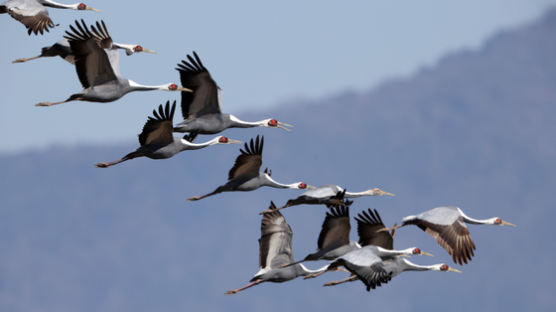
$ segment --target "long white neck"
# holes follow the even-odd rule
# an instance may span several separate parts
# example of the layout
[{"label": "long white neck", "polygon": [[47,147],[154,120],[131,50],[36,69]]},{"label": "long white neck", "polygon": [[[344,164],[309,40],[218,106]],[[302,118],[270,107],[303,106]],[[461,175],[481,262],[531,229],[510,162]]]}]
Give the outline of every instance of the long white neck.
[{"label": "long white neck", "polygon": [[184,148],[184,149],[189,150],[195,150],[204,148],[208,146],[215,145],[219,143],[219,137],[217,137],[205,142],[196,144],[188,141],[182,138],[180,141]]},{"label": "long white neck", "polygon": [[433,270],[440,271],[440,266],[443,264],[425,265],[427,266],[418,265],[406,259],[402,258],[401,260],[404,264],[404,270],[409,271],[426,271]]},{"label": "long white neck", "polygon": [[280,188],[285,189],[285,188],[296,189],[298,188],[299,183],[286,184],[282,184],[277,182],[271,178],[268,174],[264,173],[265,186],[268,186],[276,188]]},{"label": "long white neck", "polygon": [[137,91],[142,91],[161,90],[166,91],[170,90],[168,88],[169,84],[161,85],[153,85],[155,86],[143,85],[139,84],[131,80],[128,80],[128,82],[132,90]]},{"label": "long white neck", "polygon": [[302,271],[302,276],[305,276],[311,274],[319,273],[327,270],[329,266],[330,265],[326,265],[320,268],[315,270],[311,270],[306,267],[301,263],[297,264],[301,267]]},{"label": "long white neck", "polygon": [[48,0],[41,0],[40,2],[45,6],[62,9],[69,9],[78,10],[79,3],[73,4],[64,4],[58,3],[54,1]]},{"label": "long white neck", "polygon": [[230,114],[230,119],[233,123],[233,127],[244,128],[256,127],[260,126],[264,126],[266,122],[265,120],[253,122],[250,122],[241,120],[235,116]]},{"label": "long white neck", "polygon": [[484,219],[474,219],[466,215],[463,212],[460,208],[457,208],[459,212],[460,212],[466,223],[475,224],[495,224],[495,222],[497,218],[496,217],[492,218]]},{"label": "long white neck", "polygon": [[344,197],[349,198],[355,198],[365,196],[374,196],[376,195],[374,191],[374,190],[370,189],[372,190],[368,190],[360,192],[350,192],[346,191]]}]

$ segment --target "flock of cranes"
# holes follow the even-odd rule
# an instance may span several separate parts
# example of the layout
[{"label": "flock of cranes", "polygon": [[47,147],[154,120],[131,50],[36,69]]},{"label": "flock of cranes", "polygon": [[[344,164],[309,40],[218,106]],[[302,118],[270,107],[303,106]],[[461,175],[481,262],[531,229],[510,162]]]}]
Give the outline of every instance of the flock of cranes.
[{"label": "flock of cranes", "polygon": [[[446,264],[418,265],[406,259],[414,255],[432,255],[416,247],[394,250],[393,240],[396,230],[407,225],[415,225],[434,238],[439,245],[446,250],[455,264],[464,265],[473,258],[475,247],[466,224],[514,225],[497,217],[481,220],[468,217],[459,207],[439,207],[403,218],[400,225],[386,228],[377,210],[368,209],[358,213],[356,218],[359,241],[350,241],[350,207],[354,202],[349,200],[364,196],[395,196],[388,192],[375,188],[360,192],[349,192],[338,185],[311,186],[304,182],[282,183],[275,181],[270,170],[261,171],[264,137],[258,135],[245,144],[228,175],[228,181],[208,194],[188,198],[194,202],[223,192],[252,191],[264,186],[276,188],[307,190],[278,208],[271,200],[270,207],[262,212],[259,258],[260,269],[246,286],[226,292],[233,294],[264,282],[285,282],[297,277],[314,278],[329,271],[345,271],[351,274],[344,279],[323,284],[329,286],[360,280],[368,291],[389,282],[392,278],[405,271],[426,271],[461,272]],[[165,159],[187,150],[195,150],[219,144],[241,144],[242,142],[221,135],[202,143],[194,143],[196,136],[217,134],[229,128],[242,128],[263,127],[289,130],[292,126],[272,118],[252,122],[244,121],[233,115],[221,113],[220,89],[196,53],[189,55],[177,65],[181,84],[169,83],[156,86],[146,86],[122,77],[119,68],[119,50],[125,50],[127,55],[143,52],[156,53],[136,44],[124,44],[113,42],[104,20],[89,26],[82,20],[70,25],[63,40],[43,49],[37,57],[16,59],[13,63],[20,63],[43,57],[59,56],[75,66],[83,90],[60,102],[41,102],[36,106],[51,106],[73,101],[108,102],[115,101],[132,91],[181,91],[181,109],[183,121],[173,126],[176,103],[168,101],[152,111],[139,136],[140,147],[116,161],[99,163],[96,167],[105,168],[139,157]],[[317,251],[309,254],[301,260],[295,261],[292,249],[292,230],[279,210],[302,204],[321,205],[328,207],[317,243]],[[82,3],[67,5],[48,0],[9,0],[0,5],[0,13],[5,13],[24,24],[30,34],[43,34],[56,26],[50,18],[46,7],[98,11]],[[330,262],[317,270],[308,269],[303,262],[325,260]],[[185,133],[182,139],[174,137],[173,132]]]}]

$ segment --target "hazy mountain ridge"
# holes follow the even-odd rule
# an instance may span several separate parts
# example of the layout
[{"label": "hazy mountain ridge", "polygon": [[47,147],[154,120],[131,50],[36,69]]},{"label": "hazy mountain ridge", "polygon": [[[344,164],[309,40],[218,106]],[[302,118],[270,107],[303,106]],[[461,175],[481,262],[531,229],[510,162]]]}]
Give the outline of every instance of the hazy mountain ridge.
[{"label": "hazy mountain ridge", "polygon": [[[552,11],[537,23],[493,36],[480,50],[454,53],[407,79],[394,80],[366,93],[349,93],[278,109],[273,112],[241,115],[248,120],[270,115],[295,125],[293,133],[265,129],[231,130],[225,135],[245,140],[259,133],[266,135],[263,166],[273,169],[275,179],[286,182],[303,180],[311,184],[337,183],[355,191],[376,186],[395,193],[397,197],[361,199],[353,206],[352,215],[368,207],[377,208],[389,225],[405,215],[444,204],[460,205],[471,216],[482,218],[498,215],[519,225],[515,229],[472,226],[471,232],[478,245],[473,263],[463,267],[464,275],[435,273],[402,275],[369,295],[359,282],[336,288],[321,288],[321,283],[344,275],[336,274],[311,281],[300,280],[280,285],[263,284],[231,298],[223,296],[225,290],[244,285],[258,269],[259,212],[267,207],[270,198],[281,204],[298,192],[267,189],[237,194],[224,194],[195,203],[185,203],[187,197],[208,192],[224,182],[240,146],[219,146],[196,152],[185,152],[168,161],[134,160],[106,170],[92,168],[96,162],[116,159],[135,147],[136,141],[121,147],[57,147],[46,150],[0,157],[2,207],[0,211],[0,239],[3,257],[0,261],[0,308],[7,311],[43,311],[200,310],[259,310],[263,304],[268,311],[309,308],[325,310],[354,309],[364,306],[409,311],[424,305],[432,311],[481,309],[490,310],[553,310],[556,304],[552,298],[554,269],[551,263],[554,231],[549,219],[554,217],[552,190],[556,187],[556,145],[554,140],[556,108],[556,11]],[[298,258],[313,250],[325,209],[306,205],[284,211],[294,231],[294,250]],[[435,259],[416,258],[417,263],[452,262],[427,235],[409,227],[398,232],[396,247],[418,246],[435,254]],[[532,257],[542,249],[548,251],[534,261],[537,269],[529,273]]]}]

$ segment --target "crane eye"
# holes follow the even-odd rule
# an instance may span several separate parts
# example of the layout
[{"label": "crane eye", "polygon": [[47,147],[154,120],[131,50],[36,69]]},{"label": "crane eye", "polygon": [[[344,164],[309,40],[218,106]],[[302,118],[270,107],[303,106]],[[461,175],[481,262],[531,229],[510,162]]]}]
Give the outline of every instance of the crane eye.
[{"label": "crane eye", "polygon": [[268,126],[275,127],[277,127],[278,123],[277,120],[273,119],[272,119],[268,122]]},{"label": "crane eye", "polygon": [[499,218],[496,218],[495,223],[496,224],[501,224],[502,222],[503,221]]},{"label": "crane eye", "polygon": [[170,83],[169,90],[174,91],[178,89],[178,86],[176,84],[172,83],[171,85]]},{"label": "crane eye", "polygon": [[81,10],[85,10],[87,6],[83,3],[81,3],[78,5],[78,9]]},{"label": "crane eye", "polygon": [[413,251],[413,254],[420,254],[421,252],[419,248],[415,248]]},{"label": "crane eye", "polygon": [[219,139],[219,143],[228,143],[228,138],[223,136]]},{"label": "crane eye", "polygon": [[306,184],[302,182],[303,183],[300,183],[298,187],[301,189],[304,189],[308,186]]},{"label": "crane eye", "polygon": [[441,271],[447,271],[448,270],[448,266],[446,264],[442,264],[440,268]]},{"label": "crane eye", "polygon": [[143,50],[142,46],[138,45],[137,45],[134,50],[136,51],[134,52],[142,52]]}]

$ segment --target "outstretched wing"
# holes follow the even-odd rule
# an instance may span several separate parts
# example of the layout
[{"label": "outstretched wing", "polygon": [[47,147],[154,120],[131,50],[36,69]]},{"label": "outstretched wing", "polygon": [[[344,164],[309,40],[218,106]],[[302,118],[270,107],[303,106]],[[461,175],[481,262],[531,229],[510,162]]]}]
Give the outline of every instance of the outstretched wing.
[{"label": "outstretched wing", "polygon": [[367,211],[363,211],[354,219],[358,222],[358,226],[359,244],[363,246],[371,245],[375,245],[389,250],[393,249],[393,237],[389,232],[385,231],[378,231],[385,228],[380,216],[376,210],[371,210],[370,207]]},{"label": "outstretched wing", "polygon": [[75,20],[76,28],[70,25],[71,32],[67,31],[64,37],[69,41],[72,51],[75,56],[75,64],[78,76],[84,88],[102,84],[110,81],[117,80],[117,78],[107,55],[103,48],[97,43],[97,39],[89,29],[82,19],[81,24]]},{"label": "outstretched wing", "polygon": [[259,260],[261,268],[277,268],[285,264],[294,263],[294,259],[292,249],[292,237],[293,233],[282,214],[276,210],[276,207],[272,201],[269,209],[272,211],[264,213],[261,223],[261,236],[259,240],[260,250]]},{"label": "outstretched wing", "polygon": [[206,114],[217,113],[221,113],[218,94],[219,90],[218,86],[202,63],[195,51],[192,56],[187,54],[188,61],[184,60],[176,67],[180,74],[181,82],[183,87],[193,90],[193,92],[182,92],[182,102],[181,104],[183,119],[194,118]]},{"label": "outstretched wing", "polygon": [[49,32],[49,28],[53,28],[55,26],[53,22],[50,18],[47,9],[37,1],[9,1],[4,4],[0,10],[2,13],[6,12],[15,19],[21,22],[27,28],[29,36],[33,32],[36,36],[39,32],[42,35],[44,31]]},{"label": "outstretched wing", "polygon": [[176,105],[175,100],[170,108],[170,101],[166,101],[165,109],[161,103],[157,111],[153,110],[154,117],[149,116],[147,121],[144,126],[141,134],[139,134],[139,141],[141,146],[148,145],[164,146],[173,143],[173,131],[172,122]]},{"label": "outstretched wing", "polygon": [[339,206],[337,207],[333,207],[326,214],[318,240],[318,250],[321,250],[331,246],[341,246],[349,244],[349,233],[351,228],[349,218],[349,206]]},{"label": "outstretched wing", "polygon": [[468,229],[464,222],[463,217],[460,217],[450,225],[441,225],[434,223],[428,222],[425,220],[418,219],[412,222],[415,224],[429,235],[434,238],[437,243],[441,246],[451,255],[454,262],[463,265],[463,263],[467,264],[468,260],[471,261],[474,255],[475,245],[471,237]]},{"label": "outstretched wing", "polygon": [[246,142],[243,149],[240,150],[241,154],[236,159],[235,163],[233,167],[229,172],[229,180],[235,179],[240,177],[245,178],[253,178],[259,175],[259,171],[262,164],[262,154],[264,142],[264,136],[259,137],[258,135],[255,140],[251,139],[249,146]]}]

